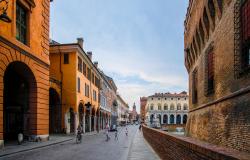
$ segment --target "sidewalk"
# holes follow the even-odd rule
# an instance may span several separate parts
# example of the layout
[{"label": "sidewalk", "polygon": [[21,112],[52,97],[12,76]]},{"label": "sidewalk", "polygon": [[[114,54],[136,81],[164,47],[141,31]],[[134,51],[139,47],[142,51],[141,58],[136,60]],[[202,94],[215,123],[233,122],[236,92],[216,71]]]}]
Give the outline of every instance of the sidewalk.
[{"label": "sidewalk", "polygon": [[[50,135],[50,137],[49,141],[41,142],[29,142],[27,141],[20,145],[17,145],[17,142],[10,143],[5,145],[3,149],[1,150],[0,151],[0,158],[6,156],[13,154],[24,152],[28,151],[45,147],[62,143],[73,140],[75,139],[75,135],[57,134],[59,135]],[[98,133],[96,132],[89,132],[91,133],[87,133],[83,134],[83,137],[88,136],[95,135]]]},{"label": "sidewalk", "polygon": [[158,156],[151,147],[146,141],[143,137],[142,132],[138,131],[137,131],[131,146],[131,148],[129,152],[128,160],[160,160],[160,158]]}]

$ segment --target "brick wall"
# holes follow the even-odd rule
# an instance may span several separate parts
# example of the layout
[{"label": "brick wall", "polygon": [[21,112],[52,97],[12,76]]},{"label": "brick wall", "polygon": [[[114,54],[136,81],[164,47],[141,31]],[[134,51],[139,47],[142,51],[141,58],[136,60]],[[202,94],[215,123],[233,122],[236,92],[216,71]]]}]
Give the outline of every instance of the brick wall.
[{"label": "brick wall", "polygon": [[249,160],[250,158],[250,154],[244,152],[240,152],[235,150],[223,148],[200,141],[198,141],[189,137],[184,137],[171,135],[165,132],[155,129],[149,128],[145,126],[143,126],[143,135],[144,137],[160,157],[165,160]]},{"label": "brick wall", "polygon": [[[239,57],[236,56],[235,51],[238,47],[235,42],[237,38],[235,27],[237,16],[235,16],[238,11],[237,7],[241,0],[223,0],[223,11],[220,10],[218,4],[219,0],[209,1],[214,2],[215,8],[215,22],[212,21],[211,13],[209,12],[208,1],[194,0],[192,2],[192,6],[187,15],[184,45],[186,49],[188,48],[192,51],[186,54],[186,64],[189,75],[189,95],[192,97],[189,99],[190,111],[186,129],[188,136],[211,143],[250,153],[250,98],[249,100],[250,94],[250,80],[249,76],[245,75],[239,78],[235,77],[235,73],[237,69],[236,62]],[[208,95],[206,92],[207,84],[206,54],[211,50],[214,54],[214,92]],[[193,84],[192,83],[192,72],[197,69],[198,80],[197,87],[197,103],[192,103]],[[206,31],[206,26],[209,28],[204,37],[204,42],[197,45],[198,37],[202,38],[201,33],[197,38],[195,34],[201,32],[199,25],[203,26],[203,30]],[[209,25],[204,25],[204,13],[207,13]],[[191,44],[198,47],[197,51],[192,50]]]}]

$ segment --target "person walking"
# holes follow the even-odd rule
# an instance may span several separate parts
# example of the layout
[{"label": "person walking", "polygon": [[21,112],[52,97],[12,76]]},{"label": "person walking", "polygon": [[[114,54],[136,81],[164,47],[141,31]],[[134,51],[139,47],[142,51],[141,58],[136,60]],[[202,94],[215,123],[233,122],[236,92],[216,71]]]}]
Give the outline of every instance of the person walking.
[{"label": "person walking", "polygon": [[116,130],[115,133],[115,139],[117,142],[118,138],[118,130]]},{"label": "person walking", "polygon": [[109,136],[109,127],[108,123],[106,123],[105,130],[106,137],[106,141],[109,141],[110,137]]},{"label": "person walking", "polygon": [[127,137],[128,135],[128,130],[126,126],[125,133]]}]

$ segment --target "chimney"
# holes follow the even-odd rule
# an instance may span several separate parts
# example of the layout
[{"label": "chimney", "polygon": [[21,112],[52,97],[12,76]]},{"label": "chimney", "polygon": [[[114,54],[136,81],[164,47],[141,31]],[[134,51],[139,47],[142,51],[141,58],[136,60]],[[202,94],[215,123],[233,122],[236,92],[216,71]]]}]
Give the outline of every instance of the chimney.
[{"label": "chimney", "polygon": [[83,45],[84,39],[82,38],[77,38],[77,42],[81,47],[83,50]]},{"label": "chimney", "polygon": [[97,69],[98,67],[98,62],[96,61],[95,60],[94,65]]},{"label": "chimney", "polygon": [[92,51],[88,51],[87,54],[87,55],[90,59],[91,61],[92,59]]}]

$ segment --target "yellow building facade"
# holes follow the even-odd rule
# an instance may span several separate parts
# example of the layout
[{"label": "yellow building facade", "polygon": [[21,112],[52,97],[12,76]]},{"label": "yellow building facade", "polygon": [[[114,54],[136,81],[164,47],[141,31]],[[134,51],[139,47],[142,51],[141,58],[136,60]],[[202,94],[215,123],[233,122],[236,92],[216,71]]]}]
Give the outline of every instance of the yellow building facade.
[{"label": "yellow building facade", "polygon": [[[68,44],[64,44],[52,43],[50,46],[50,59],[51,63],[50,68],[50,85],[51,97],[57,97],[59,97],[55,99],[51,98],[50,105],[51,108],[58,108],[53,110],[52,109],[51,118],[52,124],[56,124],[56,128],[51,128],[50,132],[57,132],[57,130],[65,131],[67,133],[75,133],[78,127],[78,126],[82,126],[83,132],[89,132],[99,130],[99,117],[100,109],[99,111],[100,102],[99,98],[100,84],[100,78],[101,76],[98,70],[97,65],[92,62],[92,52],[85,53],[83,49],[83,39],[79,38],[77,43]],[[58,96],[52,96],[53,93]]]}]

